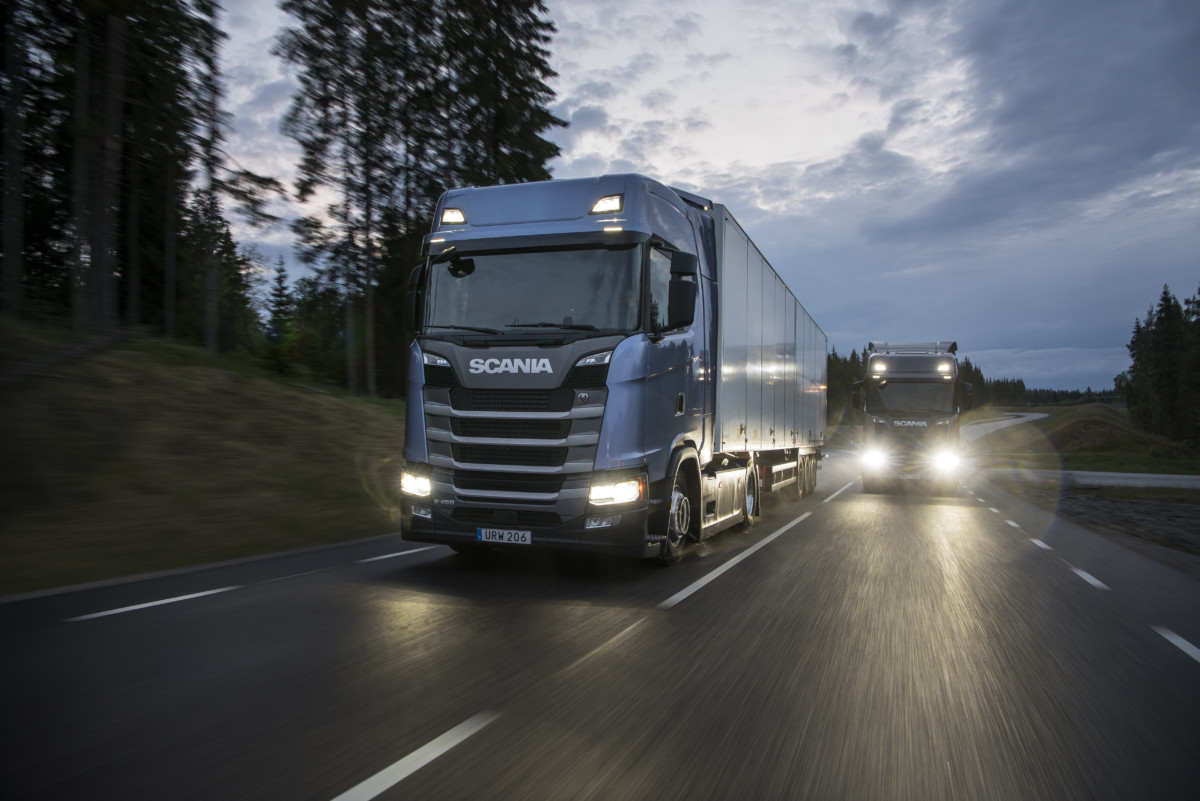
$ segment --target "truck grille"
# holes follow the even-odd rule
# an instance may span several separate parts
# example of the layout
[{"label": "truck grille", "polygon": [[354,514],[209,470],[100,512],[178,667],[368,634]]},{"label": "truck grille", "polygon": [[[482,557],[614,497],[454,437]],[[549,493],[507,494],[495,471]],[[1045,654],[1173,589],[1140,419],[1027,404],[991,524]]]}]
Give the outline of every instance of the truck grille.
[{"label": "truck grille", "polygon": [[568,449],[564,447],[525,447],[521,446],[454,444],[452,448],[455,461],[465,463],[544,467],[555,467],[565,464]]},{"label": "truck grille", "polygon": [[520,510],[512,511],[483,508],[459,507],[454,510],[452,517],[459,522],[474,524],[487,524],[553,527],[561,524],[561,518],[557,513],[540,511]]},{"label": "truck grille", "polygon": [[576,389],[604,388],[606,383],[609,365],[592,365],[574,368],[567,379],[566,386]]},{"label": "truck grille", "polygon": [[494,419],[464,419],[456,418],[451,421],[452,432],[455,436],[477,438],[538,439],[563,439],[568,436],[571,424],[569,420]]},{"label": "truck grille", "polygon": [[573,392],[565,387],[549,390],[470,389],[455,386],[450,393],[451,407],[458,411],[558,412],[570,411],[573,401]]},{"label": "truck grille", "polygon": [[561,490],[564,478],[562,475],[541,475],[498,473],[478,471],[454,470],[453,484],[457,489],[481,492],[520,492],[550,494],[557,493]]},{"label": "truck grille", "polygon": [[424,365],[424,371],[425,375],[424,380],[425,386],[437,388],[452,388],[457,386],[457,380],[452,368],[448,366]]}]

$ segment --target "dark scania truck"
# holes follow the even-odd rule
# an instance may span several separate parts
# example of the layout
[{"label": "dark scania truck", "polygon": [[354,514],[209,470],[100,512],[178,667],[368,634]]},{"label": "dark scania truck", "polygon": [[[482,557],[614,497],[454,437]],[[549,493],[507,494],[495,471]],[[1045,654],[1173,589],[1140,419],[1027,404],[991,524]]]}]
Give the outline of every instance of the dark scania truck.
[{"label": "dark scania truck", "polygon": [[424,244],[426,259],[410,280],[408,312],[416,335],[409,358],[405,459],[401,480],[404,539],[447,544],[461,553],[524,546],[678,560],[684,547],[733,525],[753,523],[761,492],[787,488],[800,498],[813,492],[826,426],[826,337],[724,207],[637,174],[453,190],[442,196]]},{"label": "dark scania truck", "polygon": [[868,347],[865,379],[854,384],[853,405],[863,413],[861,445],[863,486],[866,492],[877,492],[887,484],[902,481],[920,481],[947,495],[956,493],[964,461],[959,440],[960,413],[970,408],[972,397],[971,385],[958,379],[957,342],[937,342],[921,343],[871,342]]}]

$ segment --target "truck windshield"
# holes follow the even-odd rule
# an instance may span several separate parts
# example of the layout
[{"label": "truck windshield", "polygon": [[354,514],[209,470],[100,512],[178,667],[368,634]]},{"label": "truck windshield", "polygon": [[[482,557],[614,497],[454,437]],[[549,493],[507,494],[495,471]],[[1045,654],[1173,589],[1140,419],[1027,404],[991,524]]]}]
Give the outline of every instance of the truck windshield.
[{"label": "truck windshield", "polygon": [[872,382],[868,387],[867,412],[937,412],[949,414],[954,411],[954,387],[952,382],[944,381],[940,383],[891,380],[880,384]]},{"label": "truck windshield", "polygon": [[435,257],[431,263],[425,326],[429,329],[514,331],[543,328],[625,334],[638,329],[642,247],[631,245],[616,248],[592,247],[468,253],[446,257]]}]

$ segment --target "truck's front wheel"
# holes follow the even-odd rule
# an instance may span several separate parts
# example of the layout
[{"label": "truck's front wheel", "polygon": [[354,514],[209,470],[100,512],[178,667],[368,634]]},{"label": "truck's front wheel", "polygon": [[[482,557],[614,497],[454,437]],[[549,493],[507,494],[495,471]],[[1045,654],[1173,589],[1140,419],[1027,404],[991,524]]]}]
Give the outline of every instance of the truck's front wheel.
[{"label": "truck's front wheel", "polygon": [[667,514],[666,535],[661,547],[660,560],[663,564],[670,565],[677,563],[681,558],[691,526],[692,514],[688,477],[682,462],[676,467],[669,499],[669,506]]}]

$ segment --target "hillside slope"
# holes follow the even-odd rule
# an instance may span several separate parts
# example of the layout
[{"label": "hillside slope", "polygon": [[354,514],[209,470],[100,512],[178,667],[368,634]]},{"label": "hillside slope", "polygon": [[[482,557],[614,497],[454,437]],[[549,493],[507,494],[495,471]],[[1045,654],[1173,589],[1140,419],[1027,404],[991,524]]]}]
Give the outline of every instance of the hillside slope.
[{"label": "hillside slope", "polygon": [[[53,368],[49,374],[11,384],[0,393],[0,497],[0,595],[341,541],[394,531],[395,484],[403,441],[403,402],[365,400],[290,384],[233,359],[217,359],[198,349],[147,340],[135,340]],[[8,337],[3,349],[31,344]]]}]

